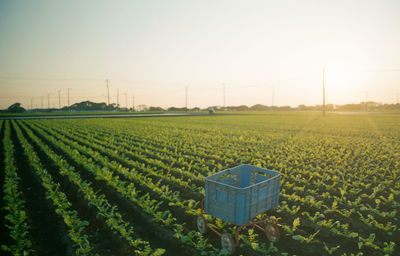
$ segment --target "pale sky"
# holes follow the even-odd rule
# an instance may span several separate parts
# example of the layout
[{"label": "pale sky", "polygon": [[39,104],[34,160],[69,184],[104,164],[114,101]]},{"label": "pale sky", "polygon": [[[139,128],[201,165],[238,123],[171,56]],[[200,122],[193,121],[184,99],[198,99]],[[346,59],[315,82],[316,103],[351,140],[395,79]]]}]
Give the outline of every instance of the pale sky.
[{"label": "pale sky", "polygon": [[0,0],[0,108],[5,108],[17,101],[29,109],[32,99],[34,107],[41,107],[41,96],[45,107],[50,93],[50,106],[58,107],[58,91],[61,90],[61,106],[67,105],[67,88],[71,88],[70,95],[71,103],[87,100],[105,103],[107,93],[105,80],[109,78],[111,102],[116,102],[118,88],[120,93],[120,105],[125,106],[125,92],[128,99],[128,106],[132,107],[132,96],[135,95],[135,105],[142,104],[165,107],[185,105],[185,87],[188,86],[188,107],[218,105],[223,105],[222,83],[226,83],[226,105],[237,105],[272,104],[272,88],[275,87],[275,105],[313,105],[322,103],[322,68],[325,67],[326,88],[328,103],[339,104],[364,102],[366,95],[370,101],[396,103],[400,90],[400,0],[354,1],[306,1],[232,1],[151,0],[141,1],[12,1]]}]

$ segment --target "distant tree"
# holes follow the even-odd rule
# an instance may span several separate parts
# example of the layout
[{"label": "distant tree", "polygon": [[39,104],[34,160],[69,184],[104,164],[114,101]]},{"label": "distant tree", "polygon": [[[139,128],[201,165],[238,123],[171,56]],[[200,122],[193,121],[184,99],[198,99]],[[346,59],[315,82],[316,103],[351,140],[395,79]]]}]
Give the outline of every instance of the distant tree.
[{"label": "distant tree", "polygon": [[248,111],[249,109],[249,107],[245,105],[241,105],[239,106],[229,106],[228,105],[227,110],[232,111]]},{"label": "distant tree", "polygon": [[267,111],[272,109],[268,106],[266,106],[261,104],[258,104],[251,106],[250,109],[256,111]]},{"label": "distant tree", "polygon": [[279,109],[277,110],[284,111],[289,111],[293,109],[289,106],[281,106],[277,108]]},{"label": "distant tree", "polygon": [[11,113],[20,113],[25,112],[25,110],[22,106],[21,108],[21,103],[15,103],[8,107],[8,110],[7,108],[6,112]]},{"label": "distant tree", "polygon": [[84,101],[82,102],[76,103],[70,106],[66,106],[61,109],[64,110],[83,111],[97,111],[114,110],[115,108],[115,106],[111,105],[111,104],[107,106],[106,103],[97,103],[89,101]]},{"label": "distant tree", "polygon": [[336,108],[336,110],[341,111],[364,111],[365,109],[365,103],[361,104],[362,103],[358,104],[352,104],[338,105]]},{"label": "distant tree", "polygon": [[150,106],[149,109],[149,111],[166,111],[164,109],[160,107]]},{"label": "distant tree", "polygon": [[168,108],[168,111],[186,111],[186,108],[184,107],[180,108],[176,107],[172,107]]},{"label": "distant tree", "polygon": [[302,111],[306,111],[314,109],[312,108],[314,107],[310,107],[303,104],[302,104],[298,106],[297,109],[297,110]]},{"label": "distant tree", "polygon": [[138,105],[136,110],[139,111],[148,111],[148,106],[144,104],[140,104],[142,105]]}]

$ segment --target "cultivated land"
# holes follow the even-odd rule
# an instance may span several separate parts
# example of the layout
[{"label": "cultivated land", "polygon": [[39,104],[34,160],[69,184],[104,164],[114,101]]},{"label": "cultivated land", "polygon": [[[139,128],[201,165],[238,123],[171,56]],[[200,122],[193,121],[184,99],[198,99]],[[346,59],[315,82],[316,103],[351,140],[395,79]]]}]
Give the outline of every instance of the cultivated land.
[{"label": "cultivated land", "polygon": [[[400,240],[400,114],[349,115],[329,114],[324,118],[319,113],[257,113],[244,115],[100,119],[46,120],[0,120],[1,216],[1,242],[4,255],[19,255],[23,252],[35,255],[221,255],[219,238],[213,233],[203,236],[196,230],[195,219],[199,214],[200,202],[204,194],[204,177],[224,169],[246,163],[278,171],[282,174],[279,208],[269,211],[267,216],[275,216],[279,222],[281,238],[277,243],[269,243],[264,235],[252,229],[241,232],[241,244],[237,254],[249,255],[399,255]],[[233,226],[209,217],[209,222],[219,231],[235,232]]]}]

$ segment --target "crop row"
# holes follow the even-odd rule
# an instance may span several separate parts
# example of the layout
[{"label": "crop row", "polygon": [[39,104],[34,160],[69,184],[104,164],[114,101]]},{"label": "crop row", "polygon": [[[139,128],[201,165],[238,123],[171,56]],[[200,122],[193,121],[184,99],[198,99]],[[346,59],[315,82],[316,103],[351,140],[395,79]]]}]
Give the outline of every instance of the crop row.
[{"label": "crop row", "polygon": [[3,141],[4,155],[4,181],[3,188],[4,198],[3,196],[4,204],[2,210],[6,211],[5,219],[6,221],[5,226],[8,228],[10,237],[14,240],[12,245],[2,245],[1,250],[8,251],[13,255],[29,255],[32,251],[32,243],[29,238],[29,225],[27,222],[27,216],[21,191],[19,189],[19,178],[17,173],[17,169],[14,163],[14,147],[11,138],[10,122],[6,121]]},{"label": "crop row", "polygon": [[[90,185],[90,184],[82,180],[79,174],[74,169],[74,167],[70,166],[63,158],[55,153],[28,129],[25,129],[30,138],[34,140],[39,146],[57,165],[60,169],[60,174],[67,176],[68,179],[79,188],[79,190],[87,201],[98,210],[98,216],[104,218],[106,224],[123,238],[135,249],[135,253],[139,255],[161,255],[165,251],[162,249],[158,249],[154,250],[150,248],[148,240],[147,242],[137,237],[134,237],[134,231],[132,227],[129,227],[129,223],[123,220],[121,215],[116,207],[111,205],[107,200],[104,195],[98,192],[96,193]],[[141,199],[146,203],[146,198]],[[72,154],[76,152],[71,150]]]},{"label": "crop row", "polygon": [[[192,215],[196,213],[199,214],[199,209],[194,207],[199,203],[194,203],[193,200],[188,201],[187,206],[180,200],[175,199],[169,202],[167,206],[175,206],[170,210],[175,212],[177,216],[182,217],[182,211],[177,213],[176,209],[181,207],[185,215],[189,214]],[[199,249],[204,253],[206,252],[205,249],[213,245],[196,242],[190,241],[196,238],[201,241],[201,236],[199,239],[197,234],[192,230],[188,230],[187,235],[183,235],[178,232],[175,235],[182,238],[186,242],[184,243],[189,243]],[[88,152],[93,159],[97,159],[102,158],[100,154],[93,152],[90,148],[82,146],[75,142],[69,141],[70,144],[77,148],[82,152]],[[48,137],[53,143],[57,143],[56,139],[63,141],[69,142],[58,133],[59,134],[55,133]],[[124,169],[120,166],[116,166],[114,163],[115,167],[114,171],[117,173]],[[174,229],[180,231],[182,230],[181,224],[175,224],[179,226]],[[193,218],[193,216],[186,218],[183,216],[184,219],[192,222],[191,218]],[[86,144],[93,145],[90,141],[86,141]],[[132,178],[133,169],[129,171]],[[107,165],[107,158],[103,163]],[[91,161],[84,160],[86,161],[86,163]],[[148,184],[149,180],[145,183]],[[125,168],[125,174],[127,171]],[[109,175],[112,175],[111,171]],[[222,229],[225,226],[221,226]],[[45,129],[48,131],[50,129]],[[97,167],[100,168],[100,166]]]},{"label": "crop row", "polygon": [[64,222],[68,228],[68,235],[73,242],[76,249],[76,255],[88,255],[92,250],[86,235],[84,232],[85,227],[88,223],[87,221],[83,221],[78,217],[77,212],[70,209],[71,205],[66,196],[62,191],[59,191],[59,185],[53,181],[50,175],[40,162],[40,160],[33,148],[23,135],[18,126],[14,126],[18,137],[24,149],[24,153],[28,159],[30,164],[34,169],[41,180],[43,186],[46,190],[46,197],[51,200],[56,209],[56,213],[63,218]]},{"label": "crop row", "polygon": [[[183,224],[175,223],[175,217],[172,217],[169,210],[158,211],[159,205],[163,204],[168,207],[173,205],[172,211],[178,216],[188,221],[192,222],[193,212],[196,205],[193,200],[181,200],[177,191],[170,191],[167,185],[157,187],[159,183],[153,184],[151,178],[147,178],[140,173],[147,169],[137,169],[141,171],[139,172],[134,169],[127,169],[103,156],[89,147],[82,146],[75,142],[71,141],[56,133],[47,136],[43,130],[39,131],[35,126],[31,128],[39,132],[54,145],[62,149],[64,153],[72,152],[71,157],[78,163],[80,163],[97,175],[97,178],[110,181],[108,184],[125,197],[136,203],[138,203],[143,210],[152,216],[155,222],[160,222],[174,231],[176,237],[195,247],[204,253],[211,249],[210,253],[217,251],[211,244],[205,244],[201,236],[191,229],[185,228]],[[132,195],[137,195],[143,191],[138,191],[135,187],[140,186],[147,187],[147,191],[151,190],[152,194],[156,194],[156,200],[149,200],[149,192],[141,196],[147,201],[141,203],[132,197]],[[120,179],[118,174],[125,177],[130,182],[126,182]],[[192,217],[185,218],[184,214],[188,214]],[[162,199],[168,200],[165,204]],[[46,132],[52,133],[47,128]],[[97,165],[96,162],[104,165]],[[87,158],[84,154],[88,154]],[[64,142],[70,145],[63,144]],[[138,166],[143,168],[143,165]],[[196,207],[196,212],[199,210]],[[157,199],[157,206],[155,203]]]},{"label": "crop row", "polygon": [[[320,223],[319,227],[324,226],[329,227],[330,232],[342,236],[353,236],[357,233],[356,245],[366,239],[364,234],[376,233],[380,240],[375,241],[383,251],[392,244],[390,240],[390,232],[395,242],[398,231],[398,215],[396,207],[398,192],[395,188],[399,187],[399,183],[388,178],[379,172],[371,178],[372,172],[361,171],[361,175],[352,175],[346,170],[346,166],[354,164],[353,160],[337,168],[324,168],[323,158],[315,160],[316,166],[311,165],[314,160],[305,159],[312,157],[314,153],[299,155],[299,151],[312,148],[306,141],[302,144],[297,143],[295,148],[287,147],[296,139],[302,142],[301,138],[286,138],[289,143],[278,147],[279,151],[286,152],[282,158],[289,156],[287,160],[283,160],[276,167],[282,167],[282,172],[288,174],[283,183],[282,196],[289,206],[283,203],[281,211],[294,216],[302,212],[301,224],[306,223],[304,217],[313,222]],[[182,152],[192,152],[196,154],[200,151],[207,152],[208,147],[203,149],[199,146],[193,147],[193,139],[185,144],[181,141],[186,141],[186,137],[181,136],[177,139],[172,129],[172,135],[164,134],[165,138],[160,140],[161,136],[153,136],[152,141],[160,141],[158,154],[164,150],[166,144],[161,144],[163,140],[173,144],[174,140],[180,140],[179,147]],[[88,139],[106,142],[110,151],[121,143],[121,138],[114,142],[104,133],[100,134],[104,126],[95,128],[100,132],[95,133]],[[146,129],[131,129],[131,135],[126,138],[140,138],[144,141],[149,140],[142,134],[155,134],[154,130],[147,124]],[[135,147],[138,145],[134,144],[127,140],[124,147],[128,150],[129,144],[133,155],[136,148],[142,148],[139,155],[143,158],[147,157],[144,147]],[[77,137],[78,133],[71,129],[67,132],[67,125],[62,128],[57,127],[58,132],[70,134],[70,137]],[[231,144],[229,148],[242,148],[245,140],[238,140]],[[188,154],[182,154],[176,149],[173,156],[179,156],[187,162]],[[340,149],[338,153],[348,155],[339,157],[347,160],[352,155],[344,150]],[[339,144],[328,139],[323,142],[330,143],[333,149]],[[200,144],[213,145],[206,135],[201,137],[207,142]],[[272,164],[267,160],[263,160],[258,157],[259,161],[265,161],[262,166],[268,166]],[[380,161],[380,165],[387,164],[388,167],[393,166],[392,162]],[[283,220],[283,225],[292,224],[293,218],[287,221]],[[166,171],[164,166],[159,165],[157,171]],[[310,189],[310,180],[317,186]],[[357,220],[358,226],[348,225]],[[219,143],[226,138],[214,139]],[[354,153],[353,159],[359,157],[358,153]],[[116,138],[120,130],[113,132]],[[163,162],[169,166],[168,161],[161,158]],[[303,169],[305,163],[312,166]],[[364,164],[356,168],[365,168]],[[354,152],[361,152],[358,147]],[[295,161],[290,154],[296,156]],[[372,183],[364,183],[365,179]],[[322,151],[327,150],[321,146]],[[318,233],[315,238],[320,238]],[[304,148],[298,148],[300,144]],[[388,241],[385,246],[384,240]],[[335,221],[341,219],[340,223]],[[188,178],[181,174],[187,180]],[[209,134],[213,134],[212,130]],[[178,168],[174,168],[179,172]],[[331,223],[335,223],[332,227]]]},{"label": "crop row", "polygon": [[[189,123],[186,119],[116,120],[112,122],[84,120],[74,121],[35,121],[19,122],[15,127],[21,126],[29,142],[46,155],[69,181],[79,188],[79,193],[90,202],[83,194],[79,184],[87,184],[94,194],[105,200],[114,212],[126,216],[107,200],[109,193],[95,192],[91,186],[92,178],[101,182],[134,206],[135,211],[143,211],[147,216],[183,244],[185,250],[197,249],[200,254],[218,254],[216,240],[211,236],[209,242],[197,233],[192,221],[199,213],[199,203],[204,195],[204,178],[213,172],[242,163],[248,163],[280,171],[283,175],[280,197],[280,207],[270,213],[279,219],[283,240],[275,245],[266,243],[260,235],[250,228],[240,236],[244,243],[243,252],[250,255],[273,254],[287,255],[285,251],[298,254],[297,248],[304,248],[303,254],[311,254],[317,250],[320,254],[347,255],[354,254],[394,255],[399,239],[399,203],[400,187],[396,149],[398,145],[390,142],[382,143],[375,140],[382,139],[382,135],[365,131],[358,127],[344,131],[327,128],[317,131],[307,125],[319,120],[310,119],[306,122],[281,129],[279,123],[274,124],[266,130],[260,121],[248,122],[238,126],[233,117],[224,117],[219,120],[211,118],[204,120],[195,117]],[[164,252],[150,249],[151,241],[146,242],[134,231],[138,222],[134,221],[125,227],[133,227],[130,237],[143,242],[131,247],[141,253]],[[217,230],[228,230],[235,233],[235,227],[213,218],[207,218]],[[396,137],[396,133],[386,130],[386,136]],[[91,175],[82,179],[83,172]]]}]

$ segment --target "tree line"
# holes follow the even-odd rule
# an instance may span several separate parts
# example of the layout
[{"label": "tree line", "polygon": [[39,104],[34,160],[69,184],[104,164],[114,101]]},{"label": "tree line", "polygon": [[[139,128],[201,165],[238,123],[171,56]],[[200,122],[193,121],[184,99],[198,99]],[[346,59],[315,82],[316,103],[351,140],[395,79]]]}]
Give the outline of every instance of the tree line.
[{"label": "tree line", "polygon": [[[114,103],[107,105],[105,102],[97,103],[89,101],[83,101],[72,105],[61,108],[57,108],[43,109],[39,108],[27,110],[22,107],[20,103],[14,103],[6,109],[0,111],[0,113],[22,113],[26,112],[30,113],[45,112],[78,112],[101,111],[114,112],[121,111],[119,112],[140,111],[206,111],[211,108],[216,111],[293,111],[322,111],[323,107],[322,105],[309,106],[302,104],[296,107],[286,106],[271,106],[259,104],[251,106],[244,105],[223,107],[219,106],[210,106],[204,109],[197,107],[192,108],[178,107],[174,107],[164,108],[156,106],[138,105],[135,109],[122,107]],[[327,104],[324,109],[327,111],[340,111],[363,112],[400,112],[400,103],[394,104],[379,103],[371,101],[366,102],[339,105]]]}]

